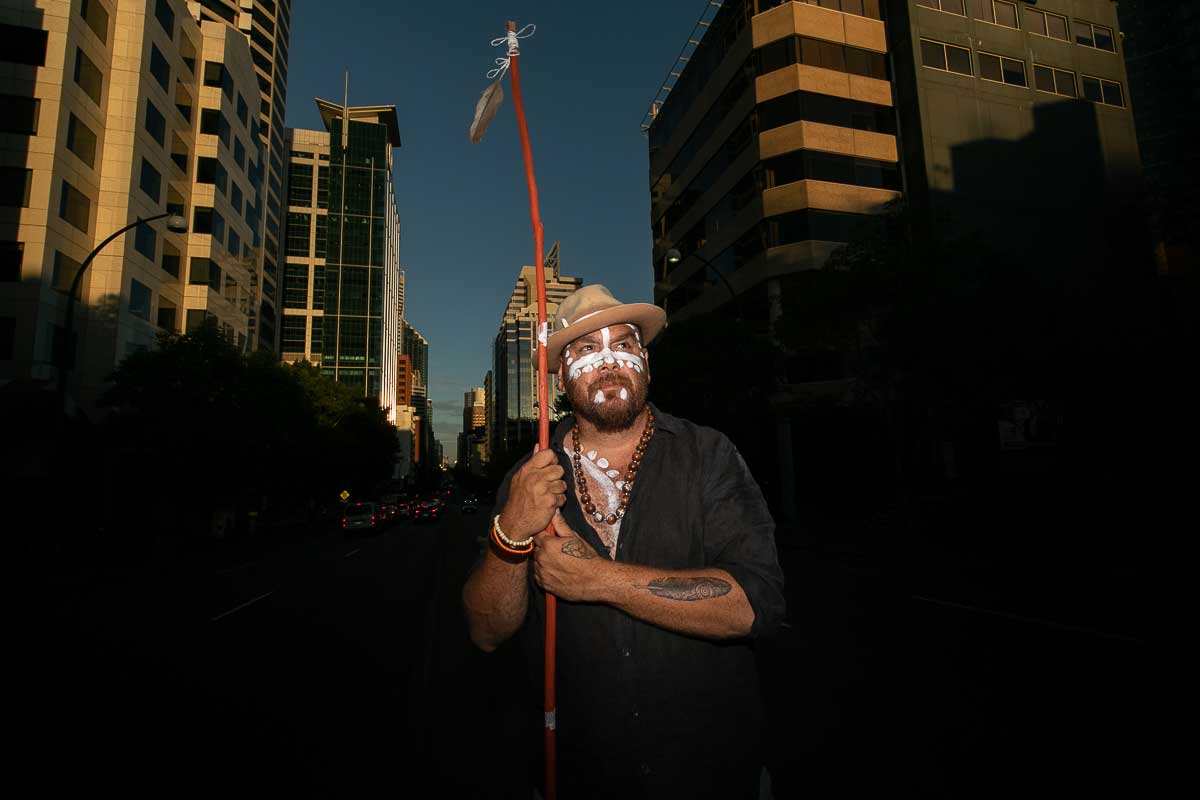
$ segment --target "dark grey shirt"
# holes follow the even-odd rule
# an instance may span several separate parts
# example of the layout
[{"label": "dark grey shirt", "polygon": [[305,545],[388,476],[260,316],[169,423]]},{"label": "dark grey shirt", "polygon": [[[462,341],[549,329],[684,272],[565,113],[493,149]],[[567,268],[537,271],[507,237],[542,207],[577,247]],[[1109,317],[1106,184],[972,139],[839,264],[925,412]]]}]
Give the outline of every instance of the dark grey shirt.
[{"label": "dark grey shirt", "polygon": [[[755,614],[750,639],[714,642],[667,631],[606,605],[559,601],[557,629],[557,740],[560,797],[665,797],[756,797],[764,717],[751,639],[774,633],[784,617],[783,577],[774,543],[774,524],[760,491],[733,444],[720,432],[693,424],[653,408],[657,427],[644,455],[621,528],[615,560],[669,570],[714,567],[726,570],[743,589]],[[569,496],[563,511],[567,523],[605,559],[608,551],[580,511],[571,477],[570,438],[573,416],[560,421],[551,441],[566,472]],[[533,584],[530,611],[520,635],[540,697],[545,620],[545,594]],[[496,514],[508,496],[510,473],[497,493]]]}]

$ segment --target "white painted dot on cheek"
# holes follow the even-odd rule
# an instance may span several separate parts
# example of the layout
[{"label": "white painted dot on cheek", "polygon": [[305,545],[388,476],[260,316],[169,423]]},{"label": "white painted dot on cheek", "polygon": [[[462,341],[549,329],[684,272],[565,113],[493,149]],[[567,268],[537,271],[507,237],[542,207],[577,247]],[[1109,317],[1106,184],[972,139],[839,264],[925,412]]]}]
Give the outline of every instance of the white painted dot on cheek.
[{"label": "white painted dot on cheek", "polygon": [[627,400],[629,396],[627,389],[623,387],[620,391],[619,395],[622,400]]},{"label": "white painted dot on cheek", "polygon": [[597,404],[601,404],[605,402],[605,396],[603,390],[598,389],[594,397],[594,402]]}]

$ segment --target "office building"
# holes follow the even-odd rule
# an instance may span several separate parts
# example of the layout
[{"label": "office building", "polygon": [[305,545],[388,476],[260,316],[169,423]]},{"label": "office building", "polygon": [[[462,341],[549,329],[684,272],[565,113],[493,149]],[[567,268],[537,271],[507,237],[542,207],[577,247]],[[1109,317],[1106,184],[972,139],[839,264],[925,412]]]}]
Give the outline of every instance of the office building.
[{"label": "office building", "polygon": [[196,20],[226,25],[247,40],[258,89],[259,105],[251,123],[262,149],[264,207],[259,207],[263,232],[262,251],[258,260],[258,279],[263,290],[251,327],[252,335],[251,348],[278,352],[278,302],[277,295],[279,252],[282,244],[285,165],[288,150],[285,141],[285,116],[290,28],[290,0],[190,0],[187,5]]},{"label": "office building", "polygon": [[288,128],[285,137],[287,153],[286,195],[285,227],[282,248],[280,307],[280,353],[282,361],[289,363],[303,359],[314,364],[322,364],[325,287],[325,265],[329,220],[329,170],[330,146],[328,132]]},{"label": "office building", "polygon": [[464,392],[463,421],[462,430],[458,437],[457,462],[460,468],[468,468],[472,461],[472,453],[475,453],[474,459],[477,471],[482,461],[480,450],[483,446],[486,429],[486,403],[485,388],[476,387]]},{"label": "office building", "polygon": [[[492,435],[489,452],[494,453],[532,444],[535,440],[538,415],[537,402],[536,336],[537,322],[537,290],[536,267],[523,266],[505,310],[493,347],[493,407]],[[582,286],[582,279],[561,275],[559,259],[559,242],[554,242],[544,259],[547,320],[552,322],[560,301]],[[555,377],[550,375],[549,395],[551,406],[560,391]]]},{"label": "office building", "polygon": [[0,138],[0,247],[0,380],[55,380],[55,346],[64,319],[68,288],[90,252],[125,224],[169,211],[187,219],[188,233],[169,232],[162,220],[138,226],[106,245],[83,275],[75,313],[75,360],[67,389],[68,403],[91,413],[110,373],[128,353],[154,346],[158,332],[187,333],[209,320],[242,350],[251,347],[260,282],[256,266],[261,228],[263,155],[257,139],[258,86],[249,44],[226,25],[194,20],[179,0],[155,0],[148,4],[92,0],[86,2],[0,3],[0,33],[5,43],[0,59],[4,88]]},{"label": "office building", "polygon": [[[854,13],[806,3],[736,0],[706,9],[673,71],[680,75],[661,90],[644,122],[649,144],[655,299],[676,320],[730,303],[731,297],[714,268],[727,278],[748,318],[767,320],[784,276],[820,266],[861,220],[899,197],[900,182],[894,109],[888,74],[888,44],[878,2],[844,2]],[[674,265],[666,260],[668,250],[678,249],[684,258]]]},{"label": "office building", "polygon": [[414,408],[415,444],[415,461],[424,468],[429,467],[433,439],[432,401],[428,393],[428,359],[429,345],[425,337],[405,320],[401,320],[401,352],[408,359],[410,372],[410,405]]},{"label": "office building", "polygon": [[[1160,274],[1176,277],[1195,273],[1200,264],[1200,203],[1194,187],[1200,172],[1200,153],[1193,143],[1200,126],[1200,104],[1194,103],[1195,87],[1200,86],[1200,10],[1192,3],[1164,3],[1157,0],[1122,0],[1116,6],[1121,28],[1121,37],[1137,129],[1138,144],[1146,178],[1156,246],[1156,259]],[[1193,101],[1179,102],[1190,95]]]},{"label": "office building", "polygon": [[[345,106],[318,99],[317,103],[326,131],[289,131],[287,206],[285,231],[285,302],[282,355],[285,361],[304,357],[321,365],[323,373],[377,400],[395,424],[397,356],[402,352],[399,310],[399,225],[392,182],[393,150],[401,145],[394,106]],[[319,358],[316,348],[319,319]]]},{"label": "office building", "polygon": [[[727,278],[747,318],[768,321],[785,312],[798,274],[822,266],[833,251],[901,196],[955,238],[977,233],[1015,251],[1037,251],[1045,261],[1062,260],[1081,237],[1063,235],[1060,208],[1069,208],[1071,221],[1105,219],[1119,204],[1113,188],[1137,182],[1138,158],[1113,2],[1109,0],[1046,0],[1033,4],[1003,0],[837,0],[731,0],[706,11],[643,124],[649,140],[655,298],[675,320],[729,305],[731,295],[713,269]],[[1085,237],[1087,256],[1103,257],[1114,248],[1101,237]],[[667,264],[666,252],[674,247],[684,256],[678,264]]]}]

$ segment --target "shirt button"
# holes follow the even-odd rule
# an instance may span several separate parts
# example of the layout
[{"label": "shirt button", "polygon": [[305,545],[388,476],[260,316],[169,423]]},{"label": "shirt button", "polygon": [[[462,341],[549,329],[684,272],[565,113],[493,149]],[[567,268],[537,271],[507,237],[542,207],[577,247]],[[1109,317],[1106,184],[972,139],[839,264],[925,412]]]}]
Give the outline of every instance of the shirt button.
[{"label": "shirt button", "polygon": [[642,775],[648,775],[651,773],[651,769],[649,765],[643,762],[640,766],[639,769]]},{"label": "shirt button", "polygon": [[639,710],[635,707],[634,707],[631,713],[631,714],[634,719],[638,719],[640,715],[640,714]]},{"label": "shirt button", "polygon": [[630,657],[631,653],[630,649],[627,647],[622,649],[622,655],[625,657]]}]

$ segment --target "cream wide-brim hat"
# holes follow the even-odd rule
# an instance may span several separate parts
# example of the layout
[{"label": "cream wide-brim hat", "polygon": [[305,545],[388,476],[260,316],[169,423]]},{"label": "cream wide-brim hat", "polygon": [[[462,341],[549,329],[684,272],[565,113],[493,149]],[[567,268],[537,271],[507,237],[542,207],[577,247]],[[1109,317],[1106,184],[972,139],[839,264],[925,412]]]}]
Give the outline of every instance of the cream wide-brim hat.
[{"label": "cream wide-brim hat", "polygon": [[609,326],[621,324],[635,324],[640,328],[642,345],[646,345],[658,335],[666,325],[666,312],[660,306],[644,303],[620,303],[604,285],[595,284],[582,287],[564,299],[560,304],[546,343],[549,370],[558,370],[560,356],[564,348],[577,338]]}]

